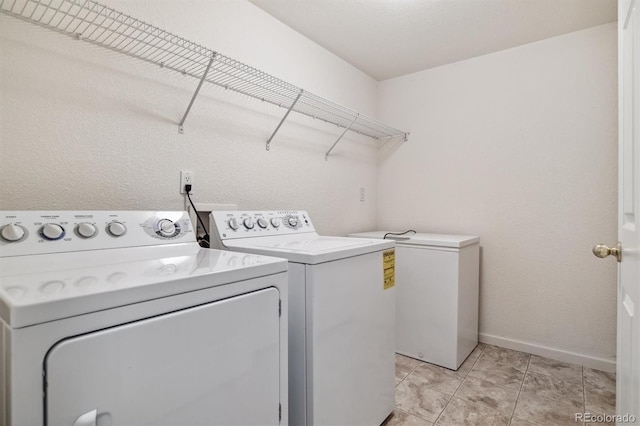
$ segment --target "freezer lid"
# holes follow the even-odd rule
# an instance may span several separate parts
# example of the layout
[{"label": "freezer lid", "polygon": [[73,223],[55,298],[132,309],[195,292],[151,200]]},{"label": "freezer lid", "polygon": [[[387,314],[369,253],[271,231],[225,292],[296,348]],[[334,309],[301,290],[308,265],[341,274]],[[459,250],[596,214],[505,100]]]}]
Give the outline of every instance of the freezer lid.
[{"label": "freezer lid", "polygon": [[[387,239],[395,241],[399,245],[414,245],[440,247],[456,248],[460,248],[479,243],[480,239],[478,236],[473,236],[446,234],[420,233],[413,234],[409,233],[403,235],[388,235]],[[349,237],[382,239],[387,233],[400,233],[405,231],[371,231],[369,232],[349,234]]]}]

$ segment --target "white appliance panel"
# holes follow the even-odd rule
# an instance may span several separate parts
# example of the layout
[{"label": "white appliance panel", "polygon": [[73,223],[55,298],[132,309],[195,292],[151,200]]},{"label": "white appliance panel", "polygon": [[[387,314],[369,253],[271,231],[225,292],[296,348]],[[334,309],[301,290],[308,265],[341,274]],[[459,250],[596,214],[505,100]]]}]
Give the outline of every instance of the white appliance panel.
[{"label": "white appliance panel", "polygon": [[456,283],[458,278],[457,253],[430,249],[426,257],[423,249],[409,248],[399,244],[396,249],[396,275],[398,284],[396,312],[396,352],[456,370],[458,366],[454,365],[456,358],[456,339],[449,336],[457,336],[457,316],[458,288],[450,283]]},{"label": "white appliance panel", "polygon": [[279,425],[279,292],[271,288],[65,340],[55,346],[46,357],[47,425],[71,425],[82,415],[97,409],[98,424],[149,426],[173,425]]},{"label": "white appliance panel", "polygon": [[[416,233],[408,233],[404,234],[404,231],[397,232],[385,231],[371,231],[367,232],[350,234],[349,237],[383,239],[386,235],[386,239],[397,241],[398,243],[416,245],[439,247],[459,248],[474,244],[479,243],[479,237],[475,236],[470,236],[450,234]],[[402,233],[402,235],[394,235],[394,234]]]},{"label": "white appliance panel", "polygon": [[457,357],[457,366],[460,366],[478,344],[479,314],[479,275],[480,267],[479,263],[480,255],[480,249],[478,243],[464,248],[459,251],[458,266],[459,292],[457,312],[458,310],[458,321],[457,338],[458,346],[456,355]]},{"label": "white appliance panel", "polygon": [[[0,216],[0,257],[83,251],[142,246],[155,246],[196,241],[187,212],[180,211],[150,212],[146,211],[1,211]],[[10,236],[6,232],[8,227],[15,227],[24,234],[19,240],[13,241],[6,239]],[[44,230],[45,226],[54,227],[60,233],[51,240]],[[81,228],[85,226],[90,226],[94,235],[82,237]],[[161,224],[168,224],[170,232],[161,231]]]},{"label": "white appliance panel", "polygon": [[7,397],[8,372],[7,361],[9,351],[7,346],[8,344],[8,332],[4,324],[0,320],[0,425],[6,425],[10,424],[9,419]]},{"label": "white appliance panel", "polygon": [[284,211],[212,211],[210,215],[210,227],[212,236],[219,240],[273,236],[294,235],[304,233],[315,233],[314,227],[306,211],[290,210]]},{"label": "white appliance panel", "polygon": [[307,366],[306,351],[307,334],[305,318],[306,306],[306,288],[304,284],[306,279],[306,265],[294,263],[290,263],[288,275],[289,287],[289,305],[288,314],[291,319],[288,330],[289,342],[289,366],[288,370],[289,378],[289,414],[290,424],[296,426],[304,425],[306,421],[307,399],[307,379],[306,370]]},{"label": "white appliance panel", "polygon": [[[170,424],[288,424],[288,328],[287,261],[253,254],[201,249],[196,242],[185,212],[46,212],[0,212],[0,417],[0,426],[75,425]],[[43,403],[43,393],[47,394],[50,412]],[[46,366],[48,385],[44,387],[43,370]],[[77,406],[91,398],[90,408]],[[109,413],[104,406],[115,402]],[[207,396],[215,399],[205,404]]]},{"label": "white appliance panel", "polygon": [[[396,246],[393,241],[323,236],[316,233],[309,217],[304,211],[273,211],[239,212],[211,212],[210,221],[213,247],[224,249],[286,258],[289,262],[289,354],[290,424],[297,426],[306,425],[380,425],[393,410],[395,403],[394,387],[395,345],[395,292],[394,287],[384,291],[383,252]],[[286,226],[285,220],[292,217],[299,219],[296,226]]]},{"label": "white appliance panel", "polygon": [[307,380],[309,384],[307,399],[307,425],[380,425],[393,410],[395,403],[394,391],[395,381],[394,369],[395,298],[395,286],[384,290],[382,251],[319,265],[307,265],[306,270],[307,289],[306,308],[307,331],[310,335],[307,341]]},{"label": "white appliance panel", "polygon": [[[221,300],[267,288],[273,287],[278,289],[282,302],[280,337],[280,400],[282,404],[282,425],[288,424],[287,416],[288,412],[287,397],[288,392],[287,377],[287,298],[286,273],[277,274],[179,294],[79,316],[45,323],[30,327],[11,329],[3,325],[6,339],[0,345],[7,362],[5,372],[4,390],[6,411],[0,414],[0,426],[10,426],[23,425],[32,426],[41,425],[44,417],[43,390],[43,368],[46,355],[49,349],[61,340],[71,336],[77,336],[133,322],[163,315],[167,313]],[[228,324],[232,329],[235,324]]]},{"label": "white appliance panel", "polygon": [[269,237],[238,239],[227,240],[223,241],[224,248],[231,250],[283,257],[292,262],[308,264],[317,264],[392,248],[394,245],[393,241],[385,241],[369,239],[357,239],[353,238],[320,236],[316,234],[304,234],[300,235],[289,235],[278,237]]},{"label": "white appliance panel", "polygon": [[458,250],[400,244],[396,248],[397,305],[396,328],[396,351],[401,354],[442,366],[456,371],[478,343],[479,247],[476,243]]},{"label": "white appliance panel", "polygon": [[[443,234],[417,234],[393,237],[396,241],[396,276],[397,280],[396,301],[396,351],[401,354],[442,366],[456,371],[478,343],[479,262],[479,237]],[[374,231],[349,235],[358,238],[382,238],[390,231]]]},{"label": "white appliance panel", "polygon": [[[38,255],[36,260],[31,256],[24,256],[0,258],[0,317],[14,328],[21,327],[160,297],[164,297],[201,288],[279,272],[286,270],[286,263],[279,259],[253,255],[204,249],[194,243],[165,246],[141,247],[68,253]],[[194,280],[201,277],[208,277],[207,280]]]}]

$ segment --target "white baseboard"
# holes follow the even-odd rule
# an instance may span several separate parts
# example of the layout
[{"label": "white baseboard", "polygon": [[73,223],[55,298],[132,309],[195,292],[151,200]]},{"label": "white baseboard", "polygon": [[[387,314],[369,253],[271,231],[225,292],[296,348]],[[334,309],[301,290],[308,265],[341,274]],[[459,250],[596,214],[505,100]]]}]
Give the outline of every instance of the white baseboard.
[{"label": "white baseboard", "polygon": [[512,339],[487,334],[483,333],[479,333],[479,342],[502,347],[509,349],[525,352],[569,363],[576,364],[595,369],[615,373],[616,369],[616,362],[602,358],[598,358],[548,347]]}]

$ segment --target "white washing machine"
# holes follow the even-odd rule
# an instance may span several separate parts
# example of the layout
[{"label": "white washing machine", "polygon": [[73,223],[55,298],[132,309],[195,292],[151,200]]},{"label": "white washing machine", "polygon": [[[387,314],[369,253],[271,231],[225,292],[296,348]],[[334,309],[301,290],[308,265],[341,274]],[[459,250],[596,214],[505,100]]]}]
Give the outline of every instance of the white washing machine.
[{"label": "white washing machine", "polygon": [[475,236],[418,233],[405,235],[395,235],[387,231],[374,231],[349,235],[358,238],[389,238],[396,241],[397,263],[396,348],[398,353],[455,370],[461,365],[478,343],[479,275],[479,237]]},{"label": "white washing machine", "polygon": [[186,212],[85,211],[81,212],[41,211],[0,212],[0,426],[46,426],[272,425],[287,424],[287,262],[282,259],[199,248]]},{"label": "white washing machine", "polygon": [[228,211],[211,213],[212,244],[229,250],[283,257],[289,260],[289,380],[290,425],[338,426],[343,425],[380,425],[394,409],[395,292],[393,270],[394,242],[321,236],[316,233],[309,217],[305,211],[275,211],[253,212]]}]

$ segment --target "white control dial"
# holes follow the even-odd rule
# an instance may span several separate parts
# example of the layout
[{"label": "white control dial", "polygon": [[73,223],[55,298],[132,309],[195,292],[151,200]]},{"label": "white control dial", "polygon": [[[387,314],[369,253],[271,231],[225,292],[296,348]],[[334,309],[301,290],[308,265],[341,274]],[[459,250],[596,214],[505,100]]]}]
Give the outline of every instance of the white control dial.
[{"label": "white control dial", "polygon": [[16,242],[20,240],[25,237],[26,231],[22,226],[14,224],[9,224],[4,226],[0,232],[1,239],[7,242]]},{"label": "white control dial", "polygon": [[238,229],[238,224],[235,218],[231,218],[227,221],[229,228],[230,228],[235,231]]},{"label": "white control dial", "polygon": [[272,218],[270,221],[272,226],[276,228],[278,228],[280,225],[280,220],[277,218]]},{"label": "white control dial", "polygon": [[64,229],[61,225],[52,223],[44,224],[40,230],[40,233],[43,238],[51,241],[58,240],[64,237],[65,233]]},{"label": "white control dial", "polygon": [[295,228],[298,224],[298,218],[296,217],[289,217],[287,220],[287,221],[290,226]]},{"label": "white control dial", "polygon": [[86,238],[86,239],[94,237],[97,233],[97,229],[95,225],[87,222],[84,222],[77,225],[76,224],[75,230],[76,234],[82,238]]},{"label": "white control dial", "polygon": [[254,224],[251,218],[246,218],[243,220],[243,224],[246,229],[252,229],[254,228]]},{"label": "white control dial", "polygon": [[162,236],[169,237],[174,236],[176,232],[176,227],[173,221],[172,221],[168,219],[161,219],[158,223],[158,231]]},{"label": "white control dial", "polygon": [[266,229],[268,225],[268,223],[265,219],[261,218],[258,218],[257,221],[258,226],[261,228]]},{"label": "white control dial", "polygon": [[127,230],[126,226],[122,223],[117,221],[113,221],[108,224],[106,228],[107,232],[114,237],[119,237],[125,234]]}]

